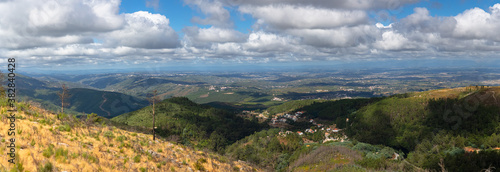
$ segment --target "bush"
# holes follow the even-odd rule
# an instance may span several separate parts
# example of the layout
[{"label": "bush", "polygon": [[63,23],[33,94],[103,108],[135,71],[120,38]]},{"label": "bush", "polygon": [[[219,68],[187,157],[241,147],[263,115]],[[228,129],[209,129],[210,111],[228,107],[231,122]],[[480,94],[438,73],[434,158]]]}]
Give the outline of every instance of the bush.
[{"label": "bush", "polygon": [[116,140],[120,142],[122,142],[128,139],[126,138],[128,137],[121,135],[117,137]]},{"label": "bush", "polygon": [[115,137],[113,132],[111,131],[107,131],[105,132],[104,133],[104,137],[107,137],[105,138],[111,139]]},{"label": "bush", "polygon": [[198,159],[198,162],[202,163],[206,163],[207,161],[207,160],[203,158],[199,158],[201,159]]},{"label": "bush", "polygon": [[102,122],[102,118],[97,115],[98,114],[92,113],[91,114],[87,114],[87,120],[88,122],[93,124],[94,123],[98,123]]},{"label": "bush", "polygon": [[370,144],[364,143],[359,143],[357,144],[351,149],[356,150],[357,150],[361,151],[365,153],[371,152],[375,152],[379,150],[380,149]]},{"label": "bush", "polygon": [[63,119],[67,117],[68,115],[65,113],[61,113],[57,114],[57,116],[58,119]]},{"label": "bush", "polygon": [[385,158],[379,158],[375,159],[371,158],[363,158],[362,160],[355,162],[358,164],[366,168],[378,169],[385,168],[387,167],[387,163]]},{"label": "bush", "polygon": [[41,166],[37,168],[37,171],[40,172],[52,172],[54,167],[53,166],[51,162],[47,162],[44,166]]},{"label": "bush", "polygon": [[141,157],[142,156],[138,155],[133,158],[133,159],[135,163],[139,163],[141,158]]},{"label": "bush", "polygon": [[14,172],[19,172],[17,171],[21,172],[24,171],[24,168],[22,163],[20,162],[16,162],[15,166],[9,171]]},{"label": "bush", "polygon": [[99,160],[97,158],[86,152],[85,151],[82,155],[83,158],[88,160],[89,162],[93,163],[97,163]]},{"label": "bush", "polygon": [[66,161],[68,158],[68,150],[66,150],[63,148],[57,148],[55,152],[55,157],[58,161],[59,160],[63,162],[67,162]]},{"label": "bush", "polygon": [[194,164],[194,168],[197,170],[201,171],[205,171],[206,170],[203,165],[199,162],[197,162]]},{"label": "bush", "polygon": [[42,154],[43,154],[44,157],[49,158],[54,154],[54,149],[53,151],[54,145],[50,144],[47,149],[44,150]]},{"label": "bush", "polygon": [[67,124],[63,125],[62,125],[58,127],[58,130],[61,131],[67,131],[67,132],[71,131],[71,127]]}]

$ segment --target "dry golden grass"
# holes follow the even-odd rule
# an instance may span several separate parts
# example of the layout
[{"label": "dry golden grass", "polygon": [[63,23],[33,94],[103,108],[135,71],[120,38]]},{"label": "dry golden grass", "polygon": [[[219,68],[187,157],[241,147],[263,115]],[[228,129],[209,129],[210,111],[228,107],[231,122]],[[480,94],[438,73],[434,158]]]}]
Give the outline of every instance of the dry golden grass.
[{"label": "dry golden grass", "polygon": [[[22,164],[25,171],[36,171],[39,167],[52,162],[55,171],[171,171],[233,171],[237,169],[244,171],[260,171],[240,161],[232,161],[225,157],[212,153],[197,151],[187,147],[158,139],[153,142],[152,135],[127,131],[110,126],[105,126],[98,124],[87,127],[83,122],[69,117],[63,120],[57,120],[55,115],[35,107],[29,107],[31,113],[21,112],[17,113],[16,126],[16,150],[18,162]],[[0,127],[0,137],[6,141],[0,143],[0,153],[0,171],[7,170],[15,167],[8,163],[7,150],[8,138],[7,133],[9,122],[5,114],[6,110],[3,106]]]}]

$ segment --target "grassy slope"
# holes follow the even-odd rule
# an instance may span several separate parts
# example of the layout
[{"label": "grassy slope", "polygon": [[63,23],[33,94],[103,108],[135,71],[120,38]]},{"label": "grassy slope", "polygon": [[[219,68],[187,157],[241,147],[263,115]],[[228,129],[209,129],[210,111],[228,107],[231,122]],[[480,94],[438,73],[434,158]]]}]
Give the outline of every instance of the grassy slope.
[{"label": "grassy slope", "polygon": [[[67,118],[58,121],[53,113],[38,108],[23,104],[24,110],[17,114],[16,127],[16,149],[18,159],[17,164],[22,164],[22,168],[27,171],[38,171],[39,167],[52,163],[54,171],[124,171],[129,170],[138,171],[142,168],[154,171],[186,171],[200,169],[211,171],[231,171],[237,167],[244,171],[251,171],[255,169],[242,162],[233,161],[223,156],[211,153],[196,151],[190,148],[174,144],[160,139],[153,141],[151,135],[128,131],[109,126],[99,124],[87,125],[77,119]],[[2,171],[14,168],[19,169],[19,166],[9,165],[5,155],[0,162]],[[0,131],[8,131],[8,125],[6,115],[1,115]],[[0,152],[3,155],[7,153],[7,141],[1,141]],[[2,140],[10,138],[2,133]],[[5,112],[6,108],[2,106],[2,112]]]}]

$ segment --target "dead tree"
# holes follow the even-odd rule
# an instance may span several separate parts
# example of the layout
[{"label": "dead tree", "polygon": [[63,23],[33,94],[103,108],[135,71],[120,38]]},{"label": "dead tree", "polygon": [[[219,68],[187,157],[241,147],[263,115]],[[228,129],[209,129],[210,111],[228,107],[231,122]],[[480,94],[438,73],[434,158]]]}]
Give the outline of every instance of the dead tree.
[{"label": "dead tree", "polygon": [[[61,114],[64,114],[64,107],[69,105],[69,102],[66,100],[72,96],[69,94],[69,90],[67,86],[64,84],[62,84],[62,88],[61,92],[57,93],[61,101]],[[59,119],[59,116],[58,117]]]},{"label": "dead tree", "polygon": [[152,129],[153,135],[153,139],[154,141],[156,137],[155,136],[155,106],[156,102],[159,102],[160,101],[158,96],[157,95],[157,90],[154,90],[152,96],[153,97],[148,98],[148,100],[152,105],[152,110],[153,122]]}]

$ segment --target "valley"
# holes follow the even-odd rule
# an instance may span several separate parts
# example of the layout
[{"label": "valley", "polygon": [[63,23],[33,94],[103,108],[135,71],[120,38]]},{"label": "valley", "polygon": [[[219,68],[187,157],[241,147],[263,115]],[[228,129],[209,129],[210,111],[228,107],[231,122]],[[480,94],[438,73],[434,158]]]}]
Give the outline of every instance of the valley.
[{"label": "valley", "polygon": [[[43,134],[61,141],[61,145],[45,143],[32,145],[33,136],[23,136],[20,148],[39,152],[62,151],[54,156],[21,151],[22,163],[26,169],[50,168],[59,170],[79,168],[67,164],[71,161],[86,162],[91,164],[86,171],[95,171],[102,159],[112,160],[101,168],[106,171],[120,171],[120,167],[151,171],[168,169],[179,170],[196,169],[200,171],[392,171],[460,170],[478,171],[500,166],[500,118],[500,83],[496,82],[500,77],[495,69],[471,70],[428,69],[424,70],[369,69],[356,71],[294,72],[218,73],[148,73],[73,75],[21,75],[18,80],[20,101],[17,105],[22,132],[41,132],[25,129],[30,121],[37,128],[46,128],[51,132]],[[60,114],[60,98],[56,95],[61,91],[60,84],[69,85],[69,104],[65,109],[64,114]],[[154,126],[151,119],[152,105],[147,101],[154,89],[162,101],[156,103],[156,121]],[[91,142],[92,149],[99,148],[100,153],[83,152],[75,150],[87,145],[72,145],[79,139],[84,143]],[[159,141],[140,140],[151,137],[153,127]],[[171,151],[180,146],[184,149],[193,150],[197,153]],[[41,163],[39,155],[49,158]],[[156,157],[170,158],[174,160],[162,160]],[[133,153],[124,150],[129,146]],[[147,149],[154,150],[149,152],[139,151]],[[160,148],[165,154],[159,153]]]}]

